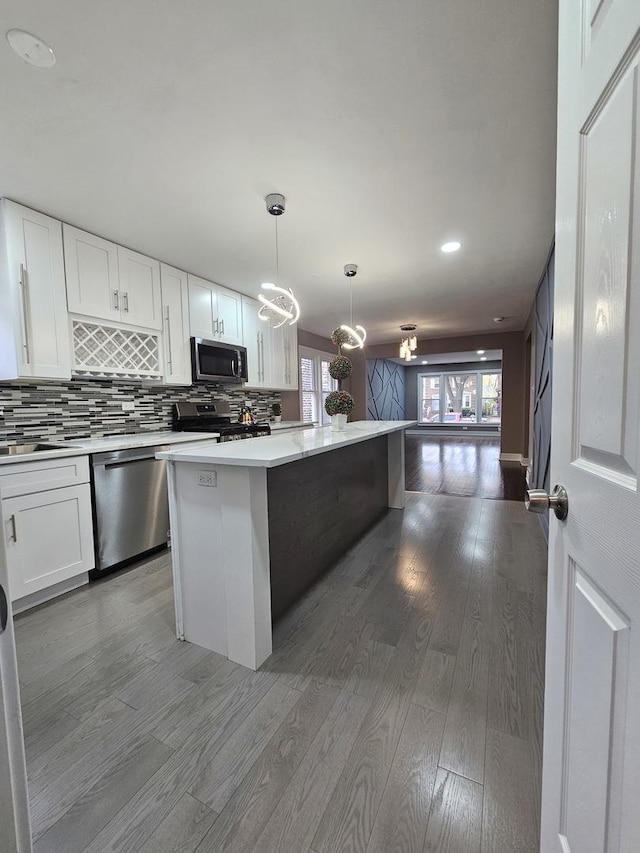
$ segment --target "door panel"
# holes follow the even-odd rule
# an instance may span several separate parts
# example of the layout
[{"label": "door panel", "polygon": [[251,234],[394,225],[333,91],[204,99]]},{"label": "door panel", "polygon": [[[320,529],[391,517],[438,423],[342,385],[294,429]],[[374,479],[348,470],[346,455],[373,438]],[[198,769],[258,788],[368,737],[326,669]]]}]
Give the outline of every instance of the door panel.
[{"label": "door panel", "polygon": [[63,223],[63,234],[68,308],[70,312],[106,320],[120,320],[120,312],[118,292],[119,285],[117,247],[111,242]]},{"label": "door panel", "polygon": [[242,345],[243,338],[242,323],[242,308],[240,295],[222,288],[216,288],[217,308],[217,316],[219,323],[219,338],[226,343]]},{"label": "door panel", "polygon": [[180,385],[191,385],[192,377],[190,354],[188,289],[186,273],[161,263],[161,282],[164,326],[164,378],[166,383]]},{"label": "door panel", "polygon": [[636,0],[560,1],[557,178],[551,482],[564,484],[570,500],[567,521],[550,518],[541,853],[629,853],[640,849],[640,812],[636,806],[640,779],[640,545],[638,474],[640,459],[640,259],[637,252],[640,229],[640,154],[637,128],[639,100],[640,4]]},{"label": "door panel", "polygon": [[207,340],[214,340],[214,315],[216,306],[215,301],[215,294],[210,283],[189,274],[188,280],[190,326],[191,336],[203,338]]},{"label": "door panel", "polygon": [[134,251],[118,246],[118,259],[121,317],[121,321],[146,328],[162,329],[160,273],[160,266],[159,262]]}]

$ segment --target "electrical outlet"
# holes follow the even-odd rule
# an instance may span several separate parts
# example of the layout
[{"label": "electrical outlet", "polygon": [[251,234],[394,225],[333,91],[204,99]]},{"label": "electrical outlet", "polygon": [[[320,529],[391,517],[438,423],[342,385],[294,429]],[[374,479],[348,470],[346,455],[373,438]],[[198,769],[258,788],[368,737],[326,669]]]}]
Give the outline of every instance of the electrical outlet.
[{"label": "electrical outlet", "polygon": [[135,403],[132,401],[128,401],[130,402],[123,402],[122,405],[122,410],[125,411],[134,411],[135,407]]},{"label": "electrical outlet", "polygon": [[197,481],[199,486],[210,487],[217,487],[217,471],[209,471],[207,472],[199,472]]}]

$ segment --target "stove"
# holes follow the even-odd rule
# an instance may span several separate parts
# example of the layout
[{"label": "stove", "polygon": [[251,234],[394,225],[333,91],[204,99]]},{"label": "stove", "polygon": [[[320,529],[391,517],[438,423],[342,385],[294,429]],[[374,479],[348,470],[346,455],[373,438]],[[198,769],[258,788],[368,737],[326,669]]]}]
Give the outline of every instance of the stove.
[{"label": "stove", "polygon": [[271,431],[268,422],[245,424],[233,421],[228,403],[222,401],[214,403],[179,402],[173,405],[173,431],[216,432],[220,434],[218,441],[223,442],[239,440],[270,435]]}]

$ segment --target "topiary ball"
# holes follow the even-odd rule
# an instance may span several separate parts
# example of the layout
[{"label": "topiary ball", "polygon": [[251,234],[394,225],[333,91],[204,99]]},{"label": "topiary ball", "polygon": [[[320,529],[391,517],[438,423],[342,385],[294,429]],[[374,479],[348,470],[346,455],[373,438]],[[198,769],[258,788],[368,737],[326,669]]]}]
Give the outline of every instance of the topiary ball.
[{"label": "topiary ball", "polygon": [[333,391],[328,394],[325,400],[325,410],[329,416],[340,414],[348,415],[352,411],[354,404],[353,397],[348,392],[342,391]]},{"label": "topiary ball", "polygon": [[343,380],[349,377],[352,371],[352,363],[346,356],[338,355],[329,363],[329,373],[332,378],[338,380]]},{"label": "topiary ball", "polygon": [[339,347],[349,342],[350,340],[350,334],[341,328],[336,328],[331,335],[331,339],[334,345]]}]

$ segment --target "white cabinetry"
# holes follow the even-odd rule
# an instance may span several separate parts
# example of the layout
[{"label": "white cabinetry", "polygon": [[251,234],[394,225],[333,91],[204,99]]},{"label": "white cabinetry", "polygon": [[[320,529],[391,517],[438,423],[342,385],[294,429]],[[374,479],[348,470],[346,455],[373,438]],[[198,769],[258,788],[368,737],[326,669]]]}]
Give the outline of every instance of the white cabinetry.
[{"label": "white cabinetry", "polygon": [[272,375],[275,385],[269,386],[283,390],[296,390],[298,386],[297,327],[286,324],[271,330],[271,367]]},{"label": "white cabinetry", "polygon": [[298,386],[297,346],[297,328],[286,324],[277,328],[272,328],[269,322],[260,321],[258,314],[260,306],[258,301],[242,296],[243,326],[245,334],[244,345],[247,349],[248,372],[249,377],[245,387],[264,388],[278,390],[295,390]]},{"label": "white cabinetry", "polygon": [[161,279],[164,343],[163,349],[164,357],[164,382],[168,384],[181,385],[191,385],[192,379],[190,352],[188,288],[187,274],[165,264],[161,264]]},{"label": "white cabinetry", "polygon": [[247,349],[248,379],[244,387],[254,388],[272,387],[271,362],[271,329],[269,324],[260,320],[258,316],[259,306],[258,302],[242,295],[242,316],[244,339],[244,345]]},{"label": "white cabinetry", "polygon": [[243,345],[242,308],[241,295],[195,276],[188,275],[190,325],[191,335],[208,340],[217,340],[231,344]]},{"label": "white cabinetry", "polygon": [[70,312],[103,320],[120,322],[144,328],[162,329],[162,318],[160,288],[160,265],[157,261],[71,226],[64,224],[63,228],[68,307]]},{"label": "white cabinetry", "polygon": [[0,379],[33,378],[69,379],[71,369],[71,346],[66,307],[62,235],[62,227],[59,221],[6,200],[2,201],[2,233],[0,237],[0,300],[3,308],[0,314]]},{"label": "white cabinetry", "polygon": [[0,486],[3,495],[2,512],[11,598],[15,612],[87,581],[87,571],[94,567],[93,532],[89,479],[88,456],[71,459],[21,463],[0,466]]}]

